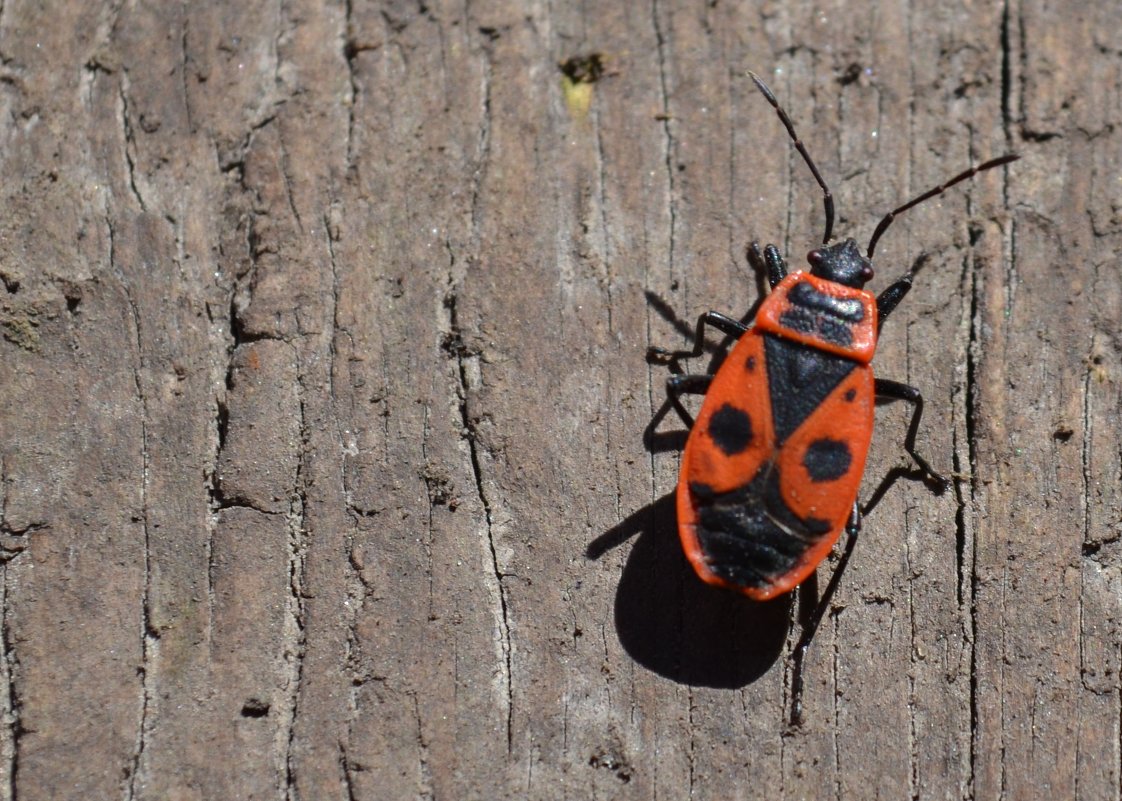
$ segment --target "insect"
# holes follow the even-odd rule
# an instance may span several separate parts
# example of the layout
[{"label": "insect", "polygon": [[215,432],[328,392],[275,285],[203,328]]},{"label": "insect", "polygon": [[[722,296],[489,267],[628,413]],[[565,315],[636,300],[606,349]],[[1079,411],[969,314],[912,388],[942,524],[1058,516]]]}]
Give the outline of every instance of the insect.
[{"label": "insect", "polygon": [[[942,493],[950,483],[916,452],[915,442],[925,402],[918,388],[874,376],[871,364],[882,325],[912,287],[916,266],[876,296],[862,288],[874,275],[872,260],[877,242],[899,214],[986,170],[1010,163],[1020,157],[1011,153],[973,167],[889,212],[877,225],[864,255],[851,237],[831,245],[834,216],[833,197],[785,111],[759,76],[748,74],[773,108],[822,191],[826,221],[822,244],[806,254],[810,270],[791,273],[775,245],[749,247],[749,257],[766,274],[770,289],[750,326],[712,310],[699,317],[692,350],[673,352],[651,347],[651,359],[669,361],[702,355],[706,326],[737,340],[716,374],[675,374],[667,380],[667,401],[691,430],[682,457],[676,500],[679,534],[687,558],[701,579],[763,601],[792,590],[810,575],[833,548],[843,529],[848,536],[840,560],[795,649],[792,688],[792,723],[801,718],[802,665],[810,643],[852,554],[866,509],[857,498],[872,433],[875,400],[902,400],[913,407],[903,446],[930,485]],[[706,395],[695,422],[680,400],[683,394]],[[665,405],[651,427],[667,412]]]}]

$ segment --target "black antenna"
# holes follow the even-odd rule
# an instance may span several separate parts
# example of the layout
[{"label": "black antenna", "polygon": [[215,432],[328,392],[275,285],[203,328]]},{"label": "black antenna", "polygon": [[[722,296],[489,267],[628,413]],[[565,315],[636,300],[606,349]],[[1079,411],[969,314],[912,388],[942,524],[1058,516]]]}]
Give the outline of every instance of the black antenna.
[{"label": "black antenna", "polygon": [[823,192],[826,221],[825,233],[823,239],[823,244],[828,244],[831,238],[834,218],[834,208],[832,195],[801,140],[797,136],[792,122],[785,111],[781,108],[772,92],[755,73],[748,70],[748,74],[759,90],[773,107],[788,133],[795,147],[802,156]]},{"label": "black antenna", "polygon": [[866,257],[871,259],[877,242],[893,221],[897,215],[923,202],[941,194],[947,189],[958,183],[966,180],[983,171],[1010,163],[1020,158],[1018,154],[1007,154],[966,170],[943,184],[924,193],[888,213],[880,222],[875,229],[868,246]]}]

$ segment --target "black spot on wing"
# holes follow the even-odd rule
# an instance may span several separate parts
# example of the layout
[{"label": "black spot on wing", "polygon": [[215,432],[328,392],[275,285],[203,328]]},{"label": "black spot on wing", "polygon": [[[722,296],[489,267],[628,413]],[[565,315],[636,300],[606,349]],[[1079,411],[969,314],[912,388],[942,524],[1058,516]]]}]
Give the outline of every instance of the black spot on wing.
[{"label": "black spot on wing", "polygon": [[805,420],[856,366],[856,362],[807,346],[767,333],[764,338],[767,376],[777,447]]},{"label": "black spot on wing", "polygon": [[825,482],[837,480],[847,474],[852,463],[852,456],[851,451],[847,443],[843,441],[823,438],[812,442],[804,455],[803,463],[813,482]]},{"label": "black spot on wing", "polygon": [[745,365],[746,370],[751,373],[755,371],[756,365],[756,357],[753,355],[747,358]]},{"label": "black spot on wing", "polygon": [[718,495],[710,485],[702,482],[690,482],[689,489],[694,501],[694,505],[702,505],[712,503],[714,498]]},{"label": "black spot on wing", "polygon": [[753,435],[751,419],[747,412],[730,404],[726,403],[713,414],[708,423],[708,430],[714,442],[726,456],[733,456],[742,452],[750,445]]},{"label": "black spot on wing", "polygon": [[856,395],[856,391],[854,388],[850,388],[850,389],[846,391],[844,397],[847,402],[851,402],[855,399]]}]

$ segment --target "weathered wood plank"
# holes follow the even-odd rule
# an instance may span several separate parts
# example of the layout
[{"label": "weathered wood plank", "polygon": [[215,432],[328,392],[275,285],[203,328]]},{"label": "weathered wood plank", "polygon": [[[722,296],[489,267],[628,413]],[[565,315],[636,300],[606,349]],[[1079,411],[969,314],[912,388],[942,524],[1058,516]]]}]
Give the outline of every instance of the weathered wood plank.
[{"label": "weathered wood plank", "polygon": [[[0,798],[1012,798],[1119,798],[1122,464],[1118,447],[1122,224],[1117,190],[1122,43],[1108,2],[1066,8],[1019,0],[999,4],[648,3],[644,4],[263,2],[228,4],[4,4],[0,11],[0,281],[0,655]],[[790,653],[814,589],[762,605],[700,585],[679,553],[671,501],[682,431],[668,418],[646,451],[642,434],[664,395],[665,369],[645,363],[647,346],[681,344],[703,310],[744,314],[760,290],[742,255],[750,240],[774,241],[796,267],[822,234],[821,194],[745,70],[769,80],[836,194],[839,235],[865,240],[882,212],[970,164],[1012,149],[1025,156],[901,217],[878,247],[876,288],[923,258],[917,286],[884,329],[877,373],[920,386],[928,401],[918,447],[956,482],[944,496],[900,481],[869,517],[852,563],[808,658],[805,725],[789,729]],[[899,464],[907,409],[882,407],[865,488]],[[594,84],[565,84],[560,64],[597,53],[605,71]],[[698,372],[720,361],[715,350],[687,366]]]}]

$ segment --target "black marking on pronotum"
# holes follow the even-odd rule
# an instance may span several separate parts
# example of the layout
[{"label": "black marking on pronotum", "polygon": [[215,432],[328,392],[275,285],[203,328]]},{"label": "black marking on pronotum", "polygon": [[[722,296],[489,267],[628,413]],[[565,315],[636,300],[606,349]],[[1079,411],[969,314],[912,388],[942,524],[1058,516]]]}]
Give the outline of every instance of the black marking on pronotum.
[{"label": "black marking on pronotum", "polygon": [[811,480],[817,483],[837,480],[847,474],[852,464],[852,454],[848,445],[845,441],[823,438],[812,442],[803,457],[803,465],[807,470]]},{"label": "black marking on pronotum", "polygon": [[810,310],[832,315],[853,323],[859,323],[864,317],[864,306],[857,298],[838,298],[819,291],[806,280],[795,285],[790,291],[788,296],[792,304],[806,308]]},{"label": "black marking on pronotum", "polygon": [[751,444],[753,433],[750,415],[743,410],[726,403],[711,416],[708,427],[710,434],[714,442],[722,452],[729,456],[733,456],[742,452]]},{"label": "black marking on pronotum", "polygon": [[781,325],[792,330],[820,337],[824,341],[843,347],[848,347],[852,345],[853,336],[852,331],[848,324],[836,320],[829,316],[822,314],[817,314],[801,307],[796,306],[781,313],[778,319]]},{"label": "black marking on pronotum", "polygon": [[768,334],[764,336],[768,385],[776,439],[776,448],[780,447],[790,434],[807,418],[857,365],[853,361]]}]

